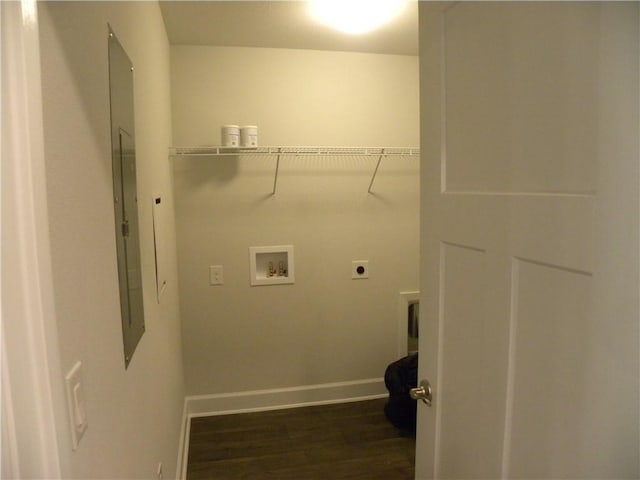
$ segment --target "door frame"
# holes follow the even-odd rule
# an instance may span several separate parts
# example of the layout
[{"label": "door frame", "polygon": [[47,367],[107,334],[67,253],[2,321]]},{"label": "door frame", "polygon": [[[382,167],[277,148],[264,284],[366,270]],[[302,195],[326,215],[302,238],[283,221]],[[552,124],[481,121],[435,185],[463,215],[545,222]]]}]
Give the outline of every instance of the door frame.
[{"label": "door frame", "polygon": [[3,432],[2,459],[4,463],[2,473],[15,478],[59,478],[63,476],[56,423],[57,413],[64,411],[54,304],[46,192],[38,20],[36,0],[22,0],[18,2],[0,2],[0,32],[2,39],[2,93],[5,98],[2,104],[2,203],[7,206],[2,214],[3,246],[1,314],[2,330],[2,412]]}]

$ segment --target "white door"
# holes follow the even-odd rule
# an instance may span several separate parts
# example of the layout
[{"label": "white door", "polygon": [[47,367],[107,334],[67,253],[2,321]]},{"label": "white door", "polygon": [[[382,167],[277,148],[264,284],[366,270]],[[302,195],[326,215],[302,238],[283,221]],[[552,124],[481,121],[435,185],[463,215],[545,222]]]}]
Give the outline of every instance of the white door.
[{"label": "white door", "polygon": [[435,397],[431,408],[419,402],[416,478],[496,479],[585,478],[640,478],[639,226],[639,103],[639,3],[465,2],[444,5],[420,2],[422,195],[421,234],[421,297],[420,378],[431,380]]}]

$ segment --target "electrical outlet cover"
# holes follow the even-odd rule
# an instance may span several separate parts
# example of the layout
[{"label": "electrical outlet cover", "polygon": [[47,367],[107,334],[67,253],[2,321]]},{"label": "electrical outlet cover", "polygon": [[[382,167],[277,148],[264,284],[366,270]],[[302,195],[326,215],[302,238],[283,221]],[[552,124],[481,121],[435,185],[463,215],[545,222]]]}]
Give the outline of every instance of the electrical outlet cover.
[{"label": "electrical outlet cover", "polygon": [[223,269],[223,265],[215,265],[209,267],[210,279],[210,285],[224,285]]}]

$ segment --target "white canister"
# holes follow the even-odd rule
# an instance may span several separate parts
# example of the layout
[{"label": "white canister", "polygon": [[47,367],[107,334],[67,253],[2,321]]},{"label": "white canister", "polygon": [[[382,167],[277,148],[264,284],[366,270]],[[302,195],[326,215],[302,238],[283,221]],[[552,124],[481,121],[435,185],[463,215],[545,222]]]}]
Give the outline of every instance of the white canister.
[{"label": "white canister", "polygon": [[240,143],[240,129],[238,125],[224,125],[221,129],[221,142],[222,146],[227,147],[239,147]]},{"label": "white canister", "polygon": [[254,125],[248,125],[246,126],[242,126],[240,130],[240,146],[245,147],[258,147],[258,127]]}]

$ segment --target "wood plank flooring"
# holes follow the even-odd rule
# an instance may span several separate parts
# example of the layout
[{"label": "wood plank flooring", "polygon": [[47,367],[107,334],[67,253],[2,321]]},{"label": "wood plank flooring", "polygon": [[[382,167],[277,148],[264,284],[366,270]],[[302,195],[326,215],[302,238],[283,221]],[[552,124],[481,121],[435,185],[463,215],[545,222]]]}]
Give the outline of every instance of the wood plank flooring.
[{"label": "wood plank flooring", "polygon": [[415,436],[400,431],[388,422],[383,411],[386,398],[367,401],[262,412],[196,418],[192,419],[191,426],[187,475],[188,480],[212,479],[233,480],[288,480],[349,480],[356,479],[379,480],[414,480]]}]

